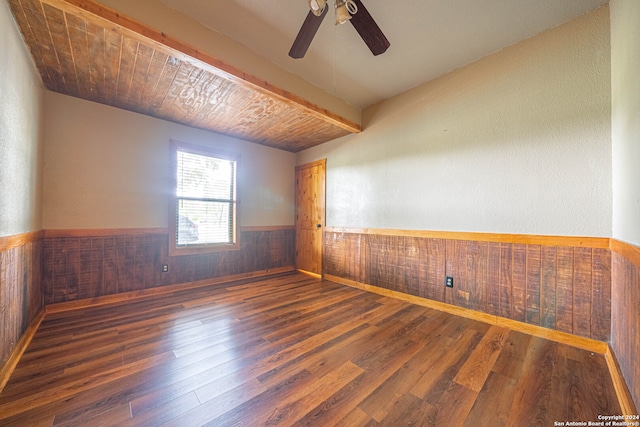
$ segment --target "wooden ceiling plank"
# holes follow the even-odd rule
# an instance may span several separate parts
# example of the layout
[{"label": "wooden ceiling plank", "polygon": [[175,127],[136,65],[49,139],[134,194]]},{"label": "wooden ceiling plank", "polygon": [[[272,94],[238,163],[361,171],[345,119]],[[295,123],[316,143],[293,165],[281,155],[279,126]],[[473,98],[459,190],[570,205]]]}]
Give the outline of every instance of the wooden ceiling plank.
[{"label": "wooden ceiling plank", "polygon": [[43,11],[45,16],[52,41],[60,67],[67,93],[73,96],[79,96],[78,80],[76,74],[73,56],[69,40],[69,36],[67,30],[66,19],[62,11],[49,5],[43,5]]},{"label": "wooden ceiling plank", "polygon": [[130,110],[134,107],[128,103],[133,77],[133,71],[135,68],[135,64],[138,47],[138,42],[127,37],[124,37],[121,53],[118,84],[117,91],[117,105]]},{"label": "wooden ceiling plank", "polygon": [[281,103],[275,103],[267,97],[262,96],[259,101],[254,103],[252,107],[252,113],[250,117],[241,118],[237,124],[242,127],[245,132],[252,134],[254,138],[261,136],[268,135],[267,139],[274,139],[272,134],[269,138],[269,132],[275,124],[282,121],[281,118],[286,116],[288,108]]},{"label": "wooden ceiling plank", "polygon": [[167,55],[157,50],[155,50],[151,59],[143,87],[141,93],[141,99],[145,101],[145,114],[150,114],[153,104],[152,102],[154,95],[158,90],[158,86],[161,80],[163,71],[169,55]]},{"label": "wooden ceiling plank", "polygon": [[227,80],[213,74],[211,74],[215,80],[210,83],[210,87],[214,86],[218,89],[215,94],[215,99],[212,99],[198,114],[197,119],[203,123],[209,123],[212,127],[216,119],[221,113],[228,116],[230,111],[232,111],[232,105],[229,101],[229,92],[225,87],[230,84]]},{"label": "wooden ceiling plank", "polygon": [[105,102],[112,105],[116,104],[117,98],[117,93],[123,40],[123,36],[111,31],[105,31],[105,87],[104,91],[105,97]]},{"label": "wooden ceiling plank", "polygon": [[46,67],[50,80],[51,87],[47,87],[52,90],[63,91],[66,89],[59,61],[55,51],[44,13],[40,3],[32,0],[22,0],[23,9],[29,26],[34,36],[34,41],[38,47],[42,59],[43,65]]},{"label": "wooden ceiling plank", "polygon": [[[270,138],[266,132],[273,127],[273,117],[280,117],[278,116],[272,116],[276,113],[282,111],[280,106],[275,104],[271,104],[268,99],[263,98],[261,101],[253,104],[251,110],[251,116],[244,116],[243,119],[238,122],[234,128],[235,130],[251,137],[251,140],[257,140],[263,144],[274,140],[274,138]],[[288,131],[292,132],[294,131],[291,127]],[[270,116],[267,114],[273,114]]]},{"label": "wooden ceiling plank", "polygon": [[[9,0],[9,4],[26,44],[29,46],[37,46],[35,40],[35,36],[31,27],[29,24],[21,3],[19,0]],[[43,61],[42,54],[32,52],[31,56],[34,60],[36,66],[42,78],[45,87],[49,88],[53,86],[52,80],[48,72],[49,71]]]},{"label": "wooden ceiling plank", "polygon": [[104,28],[98,26],[87,22],[86,28],[87,40],[87,49],[89,53],[91,88],[92,93],[97,97],[97,102],[106,103],[105,82],[106,77],[105,74],[106,61],[105,56],[105,48],[106,44]]},{"label": "wooden ceiling plank", "polygon": [[209,72],[205,72],[198,82],[199,88],[202,91],[201,96],[201,101],[193,117],[196,123],[201,122],[209,115],[214,107],[221,111],[227,110],[228,104],[227,99],[228,99],[225,88],[227,83],[227,81],[219,76]]},{"label": "wooden ceiling plank", "polygon": [[181,88],[188,79],[189,76],[195,68],[194,66],[183,61],[180,60],[178,69],[169,86],[162,104],[158,110],[159,115],[166,117],[172,117],[172,113],[174,113],[176,109],[175,103],[181,89]]},{"label": "wooden ceiling plank", "polygon": [[[310,119],[296,118],[292,118],[292,122],[286,121],[282,121],[276,124],[266,135],[273,134],[282,134],[286,136],[278,141],[284,144],[289,144],[294,147],[289,151],[298,152],[326,141],[338,138],[349,134],[345,130],[332,126],[326,122],[316,121]],[[288,129],[295,129],[297,132],[286,132]]]},{"label": "wooden ceiling plank", "polygon": [[[225,101],[227,94],[225,88],[228,82],[224,79],[203,69],[196,67],[186,83],[181,89],[177,99],[183,116],[182,120],[190,125],[199,127],[203,125],[203,120],[200,118],[205,114],[210,115],[214,110],[218,120],[218,125],[230,121],[228,116],[229,104]],[[224,125],[218,127],[219,130],[224,130]]]},{"label": "wooden ceiling plank", "polygon": [[143,91],[146,85],[154,50],[150,47],[139,43],[134,67],[131,88],[129,94],[128,102],[131,104],[136,105],[139,111],[146,111],[146,100],[142,97]]},{"label": "wooden ceiling plank", "polygon": [[150,102],[149,109],[149,114],[156,115],[165,101],[165,100],[171,86],[178,72],[180,62],[173,57],[169,56],[163,66],[163,68]]},{"label": "wooden ceiling plank", "polygon": [[89,51],[87,43],[87,39],[86,24],[84,20],[70,14],[67,14],[66,18],[70,44],[75,66],[76,73],[78,82],[79,96],[85,99],[92,100],[91,75],[91,65],[89,59]]},{"label": "wooden ceiling plank", "polygon": [[[229,133],[237,137],[241,136],[247,139],[261,143],[263,142],[263,138],[260,128],[259,121],[278,120],[282,115],[267,117],[260,113],[258,109],[262,106],[268,108],[269,100],[274,101],[260,93],[247,90],[237,90],[229,92],[228,104],[233,107],[224,111],[227,122],[230,124]],[[287,109],[286,105],[281,103],[276,103],[269,106],[273,113],[282,113],[282,110],[276,110],[274,105]]]},{"label": "wooden ceiling plank", "polygon": [[288,104],[302,109],[350,132],[357,133],[362,132],[362,126],[314,104],[294,94],[247,73],[210,55],[184,43],[162,32],[158,31],[91,0],[42,0],[64,10],[74,10],[90,21],[99,21],[97,25],[105,25],[103,19],[114,25],[114,30],[132,33],[132,37],[147,39],[157,44],[156,48],[163,50],[169,48],[185,56],[179,59],[187,61],[197,60],[208,66],[213,67],[211,71],[217,74],[222,73],[226,77],[239,83],[248,85],[253,89],[275,97]]},{"label": "wooden ceiling plank", "polygon": [[179,88],[178,95],[174,101],[174,105],[177,106],[180,112],[177,120],[190,122],[189,118],[194,116],[207,101],[205,92],[201,87],[201,80],[208,73],[204,70],[195,66],[194,68],[185,81],[181,82],[181,87]]},{"label": "wooden ceiling plank", "polygon": [[178,121],[182,121],[190,112],[189,102],[188,98],[191,96],[192,89],[191,85],[194,80],[197,80],[200,74],[203,70],[194,66],[189,67],[187,74],[187,69],[185,66],[185,73],[178,73],[170,89],[170,91],[174,94],[173,101],[171,105],[172,113],[172,117],[176,118]]}]

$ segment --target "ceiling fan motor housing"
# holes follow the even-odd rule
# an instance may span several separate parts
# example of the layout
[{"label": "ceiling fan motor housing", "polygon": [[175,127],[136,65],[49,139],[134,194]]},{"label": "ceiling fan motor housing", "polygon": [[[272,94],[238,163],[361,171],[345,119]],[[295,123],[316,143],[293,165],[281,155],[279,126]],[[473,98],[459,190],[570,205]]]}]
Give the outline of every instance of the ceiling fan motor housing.
[{"label": "ceiling fan motor housing", "polygon": [[309,6],[312,13],[316,16],[321,16],[326,6],[326,0],[309,0]]}]

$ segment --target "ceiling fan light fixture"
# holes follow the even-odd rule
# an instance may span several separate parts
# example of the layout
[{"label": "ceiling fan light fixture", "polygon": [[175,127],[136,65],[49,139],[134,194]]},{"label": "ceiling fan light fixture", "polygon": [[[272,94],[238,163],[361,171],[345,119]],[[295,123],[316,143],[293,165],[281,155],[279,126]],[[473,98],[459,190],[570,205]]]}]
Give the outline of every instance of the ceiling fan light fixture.
[{"label": "ceiling fan light fixture", "polygon": [[[336,17],[336,25],[350,20],[352,25],[365,43],[373,55],[379,55],[385,52],[390,45],[388,40],[369,13],[361,0],[333,0]],[[309,4],[310,9],[297,35],[289,52],[290,57],[296,59],[303,58],[309,47],[319,27],[328,11],[327,0],[307,0]]]},{"label": "ceiling fan light fixture", "polygon": [[352,13],[351,12],[354,7],[357,12],[357,7],[352,1],[348,0],[336,0],[335,5],[336,25],[343,24],[352,18]]},{"label": "ceiling fan light fixture", "polygon": [[312,13],[316,16],[321,16],[326,6],[326,0],[309,0],[309,6]]}]

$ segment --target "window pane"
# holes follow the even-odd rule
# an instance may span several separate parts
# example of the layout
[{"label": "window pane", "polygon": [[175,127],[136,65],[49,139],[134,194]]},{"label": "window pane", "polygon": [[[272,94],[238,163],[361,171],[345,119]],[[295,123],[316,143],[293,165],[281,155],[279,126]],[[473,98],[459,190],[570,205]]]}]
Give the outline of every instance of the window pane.
[{"label": "window pane", "polygon": [[233,184],[235,169],[235,162],[223,159],[219,159],[203,155],[195,154],[189,152],[177,151],[177,197],[190,197],[208,199],[218,199],[231,200],[233,197]]},{"label": "window pane", "polygon": [[[236,182],[237,154],[219,152],[203,147],[175,142],[171,143],[175,154],[174,173],[176,180],[174,204],[175,209],[175,234],[172,238],[169,249],[170,255],[176,254],[208,252],[239,249],[236,219]],[[169,228],[174,229],[174,224]]]},{"label": "window pane", "polygon": [[177,245],[199,244],[222,243],[233,243],[233,237],[231,215],[232,203],[203,201],[178,200],[177,225]]}]

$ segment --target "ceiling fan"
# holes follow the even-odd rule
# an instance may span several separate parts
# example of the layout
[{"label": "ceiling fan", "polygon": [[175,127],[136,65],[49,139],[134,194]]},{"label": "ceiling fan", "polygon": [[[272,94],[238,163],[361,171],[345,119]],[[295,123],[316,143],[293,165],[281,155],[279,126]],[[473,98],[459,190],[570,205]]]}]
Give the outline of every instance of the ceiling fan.
[{"label": "ceiling fan", "polygon": [[[385,52],[390,45],[389,42],[360,0],[335,0],[336,25],[350,21],[353,26],[374,55],[379,55]],[[293,58],[303,58],[327,12],[328,8],[327,0],[309,0],[309,4],[310,10],[298,33],[294,42],[289,52],[289,56]]]}]

